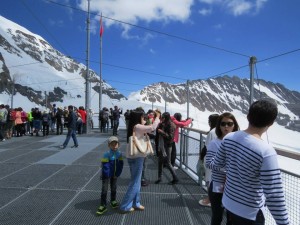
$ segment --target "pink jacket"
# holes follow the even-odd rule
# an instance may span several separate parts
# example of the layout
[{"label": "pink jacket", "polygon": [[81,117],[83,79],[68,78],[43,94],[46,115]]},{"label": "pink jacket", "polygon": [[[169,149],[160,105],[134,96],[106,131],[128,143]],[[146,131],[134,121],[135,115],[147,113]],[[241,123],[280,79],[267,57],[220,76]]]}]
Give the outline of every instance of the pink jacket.
[{"label": "pink jacket", "polygon": [[16,111],[15,120],[15,125],[22,124],[23,124],[23,122],[21,118],[21,111]]},{"label": "pink jacket", "polygon": [[185,120],[181,121],[176,120],[174,116],[171,116],[171,119],[172,121],[176,126],[174,137],[174,142],[177,143],[178,143],[179,137],[179,128],[185,127],[189,125],[192,121],[192,119]]}]

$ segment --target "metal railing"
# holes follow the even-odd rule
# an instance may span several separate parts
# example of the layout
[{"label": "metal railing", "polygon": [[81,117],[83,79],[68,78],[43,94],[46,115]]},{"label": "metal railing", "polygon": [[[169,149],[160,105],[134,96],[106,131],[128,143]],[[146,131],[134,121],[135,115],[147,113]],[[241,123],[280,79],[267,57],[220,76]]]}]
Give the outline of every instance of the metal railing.
[{"label": "metal railing", "polygon": [[[176,147],[180,150],[180,154],[176,156],[179,163],[179,167],[188,174],[202,186],[204,183],[201,176],[202,171],[198,171],[197,166],[199,159],[199,155],[201,150],[205,143],[207,131],[204,131],[191,128],[182,128],[180,134],[180,139]],[[290,220],[290,224],[293,225],[300,224],[300,175],[293,172],[285,170],[281,168],[281,173],[283,185],[285,193],[285,198]],[[300,153],[293,152],[282,149],[275,148],[278,154],[286,157],[298,160],[300,159]],[[268,211],[266,215],[266,224],[271,225],[276,224],[274,220],[269,211]]]}]

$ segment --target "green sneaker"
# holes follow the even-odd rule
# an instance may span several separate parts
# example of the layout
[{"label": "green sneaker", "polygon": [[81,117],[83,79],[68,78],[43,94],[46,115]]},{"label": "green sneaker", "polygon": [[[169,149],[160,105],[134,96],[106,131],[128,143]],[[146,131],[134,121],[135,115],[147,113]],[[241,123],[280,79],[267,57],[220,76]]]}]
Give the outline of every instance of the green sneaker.
[{"label": "green sneaker", "polygon": [[100,215],[104,214],[107,210],[108,209],[104,206],[100,206],[97,211],[96,214],[98,215]]},{"label": "green sneaker", "polygon": [[111,203],[111,207],[114,208],[115,208],[119,207],[119,203],[116,201],[112,201]]}]

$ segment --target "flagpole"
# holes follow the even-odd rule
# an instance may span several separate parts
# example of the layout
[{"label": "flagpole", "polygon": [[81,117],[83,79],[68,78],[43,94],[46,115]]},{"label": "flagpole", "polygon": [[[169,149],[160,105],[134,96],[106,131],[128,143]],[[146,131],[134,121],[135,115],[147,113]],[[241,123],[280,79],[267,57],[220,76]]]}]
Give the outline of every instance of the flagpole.
[{"label": "flagpole", "polygon": [[102,108],[102,84],[103,86],[102,81],[102,34],[103,30],[102,23],[102,15],[101,13],[100,24],[100,80],[99,95],[99,114],[100,116],[100,112]]},{"label": "flagpole", "polygon": [[[90,78],[89,69],[89,65],[90,57],[89,59],[90,49],[90,0],[88,0],[88,4],[87,23],[87,38],[86,63],[86,69],[85,84],[86,88],[85,105],[85,110],[89,110],[91,107],[91,100],[90,96],[91,90]],[[90,124],[91,123],[87,122],[86,125],[86,129],[84,133],[90,133]],[[86,119],[88,121],[90,120],[91,119],[88,113]]]}]

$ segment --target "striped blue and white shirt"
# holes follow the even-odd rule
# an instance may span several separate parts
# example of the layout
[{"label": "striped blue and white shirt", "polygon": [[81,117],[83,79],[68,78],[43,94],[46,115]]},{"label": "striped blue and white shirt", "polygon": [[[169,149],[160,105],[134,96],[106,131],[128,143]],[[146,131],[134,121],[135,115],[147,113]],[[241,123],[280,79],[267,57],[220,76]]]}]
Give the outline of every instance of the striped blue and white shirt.
[{"label": "striped blue and white shirt", "polygon": [[225,167],[226,171],[226,182],[222,202],[225,208],[237,215],[254,221],[259,210],[265,211],[265,204],[268,207],[277,224],[282,225],[289,224],[288,214],[285,203],[284,195],[281,178],[281,173],[278,164],[276,152],[273,147],[264,141],[253,136],[243,131],[237,131],[226,135],[222,142],[220,147],[209,167],[216,169]]},{"label": "striped blue and white shirt", "polygon": [[[211,180],[212,183],[213,181],[213,187],[212,191],[216,193],[223,193],[226,176],[225,172],[222,170],[216,169],[212,169]],[[218,138],[214,139],[208,144],[207,149],[205,165],[208,169],[212,161],[222,142],[222,140]]]}]

